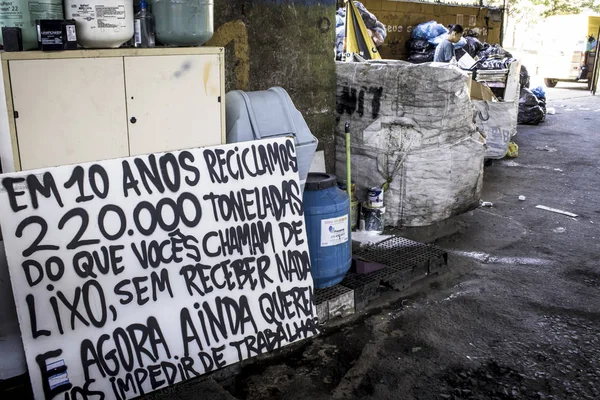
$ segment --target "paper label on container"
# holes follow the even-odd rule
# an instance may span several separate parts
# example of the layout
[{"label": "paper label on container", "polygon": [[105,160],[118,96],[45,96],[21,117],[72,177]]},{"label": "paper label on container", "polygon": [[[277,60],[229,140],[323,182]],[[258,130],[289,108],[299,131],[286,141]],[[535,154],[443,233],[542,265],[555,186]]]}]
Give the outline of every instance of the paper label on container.
[{"label": "paper label on container", "polygon": [[75,42],[77,40],[76,37],[76,30],[75,25],[67,25],[66,27],[67,41],[71,42]]},{"label": "paper label on container", "polygon": [[324,247],[332,246],[344,243],[348,241],[348,233],[349,229],[348,214],[333,218],[325,219],[321,220],[321,246]]},{"label": "paper label on container", "polygon": [[73,5],[70,7],[74,9],[70,13],[70,18],[81,19],[89,22],[95,19],[95,10],[91,5],[87,4],[82,4],[78,5]]},{"label": "paper label on container", "polygon": [[128,21],[126,18],[125,5],[112,6],[96,5],[95,8],[98,28],[126,28]]},{"label": "paper label on container", "polygon": [[135,44],[140,44],[142,43],[141,36],[141,20],[137,19],[135,20],[134,21],[134,38]]}]

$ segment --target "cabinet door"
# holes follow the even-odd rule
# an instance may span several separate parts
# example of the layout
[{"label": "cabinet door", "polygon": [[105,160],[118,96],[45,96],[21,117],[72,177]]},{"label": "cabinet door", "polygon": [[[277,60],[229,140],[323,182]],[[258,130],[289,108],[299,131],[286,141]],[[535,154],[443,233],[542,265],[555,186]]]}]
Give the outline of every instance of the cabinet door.
[{"label": "cabinet door", "polygon": [[129,151],[128,147],[123,62],[121,57],[114,58],[19,60],[9,61],[10,77],[14,109],[18,116],[15,120],[21,166],[23,170],[128,156]]},{"label": "cabinet door", "polygon": [[130,153],[134,155],[221,144],[221,124],[219,55],[174,55],[172,56],[155,56],[125,57],[125,67],[127,106],[129,127]]}]

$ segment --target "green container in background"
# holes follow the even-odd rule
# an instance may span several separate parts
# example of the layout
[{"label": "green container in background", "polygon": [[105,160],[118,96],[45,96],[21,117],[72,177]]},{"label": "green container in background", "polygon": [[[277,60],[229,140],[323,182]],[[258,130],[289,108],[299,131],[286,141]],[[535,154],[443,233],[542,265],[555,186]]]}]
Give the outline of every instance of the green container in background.
[{"label": "green container in background", "polygon": [[156,37],[158,41],[164,45],[171,46],[198,46],[207,42],[212,36],[214,31],[213,12],[213,0],[151,0],[152,8],[156,23]]}]

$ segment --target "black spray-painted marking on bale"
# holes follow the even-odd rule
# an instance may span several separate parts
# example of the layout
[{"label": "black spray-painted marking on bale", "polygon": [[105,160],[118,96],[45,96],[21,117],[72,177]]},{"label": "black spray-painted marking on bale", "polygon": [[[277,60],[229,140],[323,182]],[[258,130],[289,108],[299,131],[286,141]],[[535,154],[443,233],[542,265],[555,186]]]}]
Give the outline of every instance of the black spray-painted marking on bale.
[{"label": "black spray-painted marking on bale", "polygon": [[356,112],[362,119],[365,113],[365,98],[367,93],[372,95],[371,103],[371,119],[378,119],[381,109],[381,100],[383,93],[383,87],[364,87],[357,93],[357,89],[344,86],[342,89],[342,93],[337,96],[337,112],[339,115],[346,114],[352,115]]}]

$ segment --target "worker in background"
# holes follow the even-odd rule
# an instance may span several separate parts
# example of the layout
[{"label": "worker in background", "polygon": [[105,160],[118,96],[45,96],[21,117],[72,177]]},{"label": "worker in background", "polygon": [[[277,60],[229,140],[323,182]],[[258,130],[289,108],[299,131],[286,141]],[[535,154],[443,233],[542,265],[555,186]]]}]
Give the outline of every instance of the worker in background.
[{"label": "worker in background", "polygon": [[590,35],[588,38],[586,45],[586,52],[590,52],[595,51],[595,50],[597,46],[597,42],[593,35]]},{"label": "worker in background", "polygon": [[[578,78],[579,80],[583,80],[588,79],[589,69],[589,64],[593,65],[595,57],[595,53],[597,45],[597,42],[593,35],[590,35],[586,41],[586,46],[584,56],[580,68],[580,74]],[[592,57],[592,60],[589,58]]]},{"label": "worker in background", "polygon": [[458,43],[462,37],[464,30],[461,25],[456,24],[451,26],[449,31],[448,38],[443,40],[436,48],[434,56],[434,62],[442,62],[447,63],[452,61],[455,56],[455,53],[453,44]]}]

